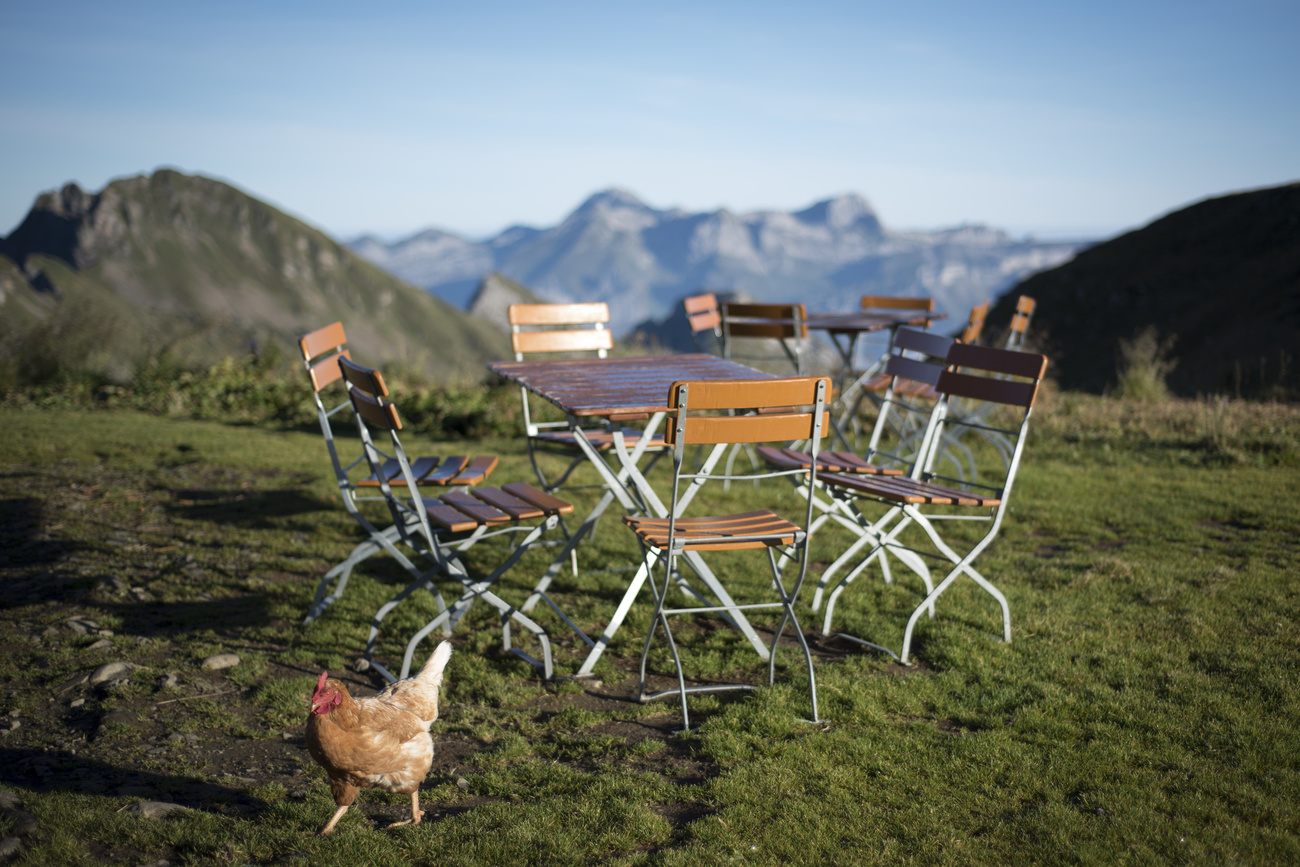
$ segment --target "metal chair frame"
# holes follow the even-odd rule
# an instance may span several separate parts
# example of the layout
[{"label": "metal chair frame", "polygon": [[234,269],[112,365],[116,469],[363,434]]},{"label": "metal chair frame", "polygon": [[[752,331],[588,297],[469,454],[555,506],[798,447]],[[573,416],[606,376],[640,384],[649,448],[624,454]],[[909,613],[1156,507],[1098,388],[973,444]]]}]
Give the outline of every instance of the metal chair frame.
[{"label": "metal chair frame", "polygon": [[[623,520],[639,539],[643,556],[642,571],[647,575],[655,600],[655,609],[641,654],[639,700],[643,703],[675,695],[679,698],[684,729],[690,727],[687,695],[696,693],[754,689],[751,684],[716,684],[687,686],[682,660],[670,623],[669,617],[701,614],[732,615],[755,610],[780,608],[782,614],[768,653],[768,685],[774,684],[776,650],[787,625],[791,625],[804,654],[813,721],[819,721],[812,657],[793,606],[807,575],[812,503],[807,504],[801,526],[788,521],[767,510],[718,517],[686,517],[687,506],[706,480],[720,477],[714,471],[728,444],[807,440],[814,458],[829,421],[826,406],[830,391],[829,377],[729,382],[677,382],[670,389],[668,438],[673,458],[672,508],[666,518],[627,516]],[[689,607],[668,606],[669,591],[676,586],[709,603],[686,585],[677,569],[677,560],[687,553],[765,548],[778,601],[744,604],[733,601]],[[647,693],[647,663],[658,630],[662,628],[677,674],[677,688]],[[712,450],[701,469],[692,469],[686,455],[688,444],[711,444]],[[788,589],[782,578],[782,562],[798,562],[798,573]],[[760,473],[764,478],[817,473],[815,467]],[[755,411],[780,407],[786,411],[760,414]],[[662,581],[655,577],[662,566]]]},{"label": "metal chair frame", "polygon": [[[875,537],[875,545],[835,587],[827,599],[821,631],[830,635],[835,606],[844,589],[886,550],[895,554],[903,550],[945,563],[951,568],[939,583],[931,588],[912,613],[905,628],[901,653],[843,632],[836,635],[885,652],[907,664],[915,625],[923,611],[934,617],[936,601],[957,578],[966,574],[995,599],[1001,608],[1004,641],[1011,640],[1010,608],[1003,593],[972,566],[975,559],[996,537],[1006,513],[1026,439],[1031,411],[1048,362],[1044,356],[1010,350],[954,344],[945,359],[952,369],[943,371],[935,387],[939,395],[923,437],[921,472],[908,478],[876,478],[825,472],[820,479],[836,497],[855,506],[862,529]],[[1018,409],[1021,414],[1017,427],[1001,429],[1015,443],[1001,484],[993,486],[941,475],[933,471],[947,429],[971,423],[948,410],[956,398],[979,400]],[[983,536],[961,554],[945,541],[935,525],[943,520],[982,521],[988,525]],[[937,553],[903,544],[899,534],[913,524],[919,526]],[[865,503],[877,503],[886,511],[872,520],[861,510]]]},{"label": "metal chair frame", "polygon": [[[424,497],[397,432],[403,427],[395,405],[386,399],[388,392],[379,371],[358,365],[343,357],[337,362],[350,386],[349,393],[366,462],[376,472],[392,460],[400,467],[400,482],[381,477],[379,487],[401,542],[429,565],[423,572],[412,571],[413,579],[377,611],[372,620],[364,656],[389,682],[408,676],[417,645],[434,629],[449,633],[478,598],[497,609],[503,630],[502,648],[539,669],[548,680],[554,676],[550,639],[543,628],[490,589],[547,531],[559,526],[560,515],[573,510],[571,505],[526,484],[453,491],[436,498]],[[372,657],[384,617],[409,595],[420,588],[429,589],[438,601],[439,613],[408,641],[400,673],[395,677]],[[478,542],[501,535],[512,536],[512,549],[505,561],[486,577],[473,578],[460,557]],[[541,647],[541,660],[512,645],[511,621],[533,634]],[[458,582],[462,591],[451,607],[446,605],[431,576],[445,574]],[[371,427],[387,432],[391,451],[380,450],[371,433]],[[392,485],[400,483],[409,499],[402,499]]]},{"label": "metal chair frame", "polygon": [[[373,469],[368,477],[353,481],[352,473],[366,462],[365,451],[349,463],[343,463],[332,427],[333,417],[352,406],[348,398],[330,409],[326,407],[321,393],[342,378],[338,359],[350,359],[345,331],[340,321],[300,337],[299,347],[313,390],[313,400],[344,508],[367,535],[345,559],[327,571],[320,582],[303,624],[310,624],[330,605],[344,594],[353,570],[357,565],[382,551],[391,555],[405,569],[415,576],[420,570],[393,544],[401,538],[399,528],[391,525],[381,530],[368,519],[359,507],[362,502],[383,502],[383,496],[363,496],[362,491],[377,491],[380,487],[379,477]],[[451,488],[466,487],[483,481],[497,466],[496,456],[477,457],[453,456],[443,459],[436,457],[419,457],[412,463],[412,473],[421,486]],[[394,479],[401,468],[394,460],[381,467],[384,479]]]}]

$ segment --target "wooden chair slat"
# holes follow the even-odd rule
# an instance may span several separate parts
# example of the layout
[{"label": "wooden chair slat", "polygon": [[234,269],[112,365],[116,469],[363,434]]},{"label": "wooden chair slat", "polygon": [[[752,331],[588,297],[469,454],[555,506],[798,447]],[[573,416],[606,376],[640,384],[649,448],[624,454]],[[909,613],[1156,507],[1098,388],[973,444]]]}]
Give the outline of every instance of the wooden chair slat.
[{"label": "wooden chair slat", "polygon": [[963,344],[955,344],[949,352],[947,358],[947,363],[959,368],[972,367],[998,374],[1021,377],[1040,380],[1045,373],[1047,362],[1046,356],[994,347],[971,346]]},{"label": "wooden chair slat", "polygon": [[355,410],[368,424],[387,430],[401,430],[401,423],[394,405],[390,403],[381,403],[360,390],[354,389],[348,393]]},{"label": "wooden chair slat", "polygon": [[608,323],[610,319],[608,305],[603,302],[577,303],[512,304],[508,307],[509,325],[559,325]]},{"label": "wooden chair slat", "polygon": [[1033,407],[1038,389],[1039,383],[995,379],[958,372],[944,371],[935,387],[938,392],[979,401],[983,401],[1023,407]]},{"label": "wooden chair slat", "polygon": [[[684,442],[706,444],[731,443],[754,443],[808,439],[814,435],[812,412],[780,415],[708,416],[686,418],[684,428]],[[666,442],[670,445],[677,445],[675,427],[667,431]],[[823,415],[822,437],[829,431],[829,412]]]},{"label": "wooden chair slat", "polygon": [[549,514],[567,514],[572,513],[574,508],[570,503],[543,491],[527,483],[516,482],[502,485],[502,489],[521,499],[531,503]]},{"label": "wooden chair slat", "polygon": [[313,358],[331,350],[341,348],[347,341],[342,322],[334,322],[299,338],[298,344],[304,361],[309,361]]},{"label": "wooden chair slat", "polygon": [[516,353],[569,352],[608,350],[613,348],[612,332],[605,330],[585,329],[581,330],[569,330],[537,331],[523,331],[512,333],[512,347]]},{"label": "wooden chair slat", "polygon": [[342,375],[351,385],[377,397],[387,397],[389,392],[381,372],[358,364],[348,357],[339,357],[338,362]]},{"label": "wooden chair slat", "polygon": [[495,470],[499,462],[497,456],[479,456],[473,459],[470,464],[452,479],[448,484],[457,485],[474,485],[482,481]]},{"label": "wooden chair slat", "polygon": [[545,511],[533,504],[519,498],[507,491],[494,487],[472,489],[475,498],[510,516],[513,520],[526,520],[540,518],[545,516]]},{"label": "wooden chair slat", "polygon": [[318,392],[339,379],[343,375],[338,362],[340,358],[351,358],[348,350],[344,349],[339,352],[329,356],[308,368],[308,373],[314,389]]},{"label": "wooden chair slat", "polygon": [[904,297],[863,295],[860,300],[860,309],[915,310],[921,310],[932,312],[935,306],[934,298],[916,297]]},{"label": "wooden chair slat", "polygon": [[712,293],[703,293],[682,299],[685,311],[689,316],[717,311],[719,306],[716,295]]},{"label": "wooden chair slat", "polygon": [[680,388],[685,385],[688,395],[688,404],[691,410],[710,410],[743,407],[756,410],[771,407],[811,406],[815,403],[817,382],[823,382],[828,400],[830,393],[830,377],[788,377],[779,379],[677,382],[670,388],[667,405],[671,408],[679,407]]}]

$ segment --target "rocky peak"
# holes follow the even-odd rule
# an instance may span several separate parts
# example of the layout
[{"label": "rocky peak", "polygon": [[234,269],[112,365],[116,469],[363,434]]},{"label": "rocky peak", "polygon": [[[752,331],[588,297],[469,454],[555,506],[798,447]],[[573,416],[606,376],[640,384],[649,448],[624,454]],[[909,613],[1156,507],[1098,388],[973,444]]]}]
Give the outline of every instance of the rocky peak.
[{"label": "rocky peak", "polygon": [[874,234],[881,233],[881,225],[874,211],[865,199],[855,194],[847,194],[816,203],[808,208],[793,215],[803,223],[823,225],[835,231],[842,231],[852,228],[864,229]]}]

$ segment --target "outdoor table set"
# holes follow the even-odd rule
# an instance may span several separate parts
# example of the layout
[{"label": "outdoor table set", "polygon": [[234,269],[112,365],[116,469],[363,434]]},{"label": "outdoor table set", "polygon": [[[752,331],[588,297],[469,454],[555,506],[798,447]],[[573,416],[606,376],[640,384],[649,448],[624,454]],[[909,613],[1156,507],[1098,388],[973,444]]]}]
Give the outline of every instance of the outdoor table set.
[{"label": "outdoor table set", "polygon": [[[788,627],[803,654],[813,721],[819,719],[812,656],[797,614],[814,532],[829,519],[854,532],[854,542],[818,580],[813,609],[827,601],[821,632],[887,651],[906,663],[915,623],[955,579],[965,574],[996,598],[1002,608],[1005,640],[1011,640],[1007,599],[971,563],[998,532],[1021,453],[1028,419],[1047,361],[1041,356],[939,340],[896,338],[940,318],[931,304],[865,309],[859,312],[792,314],[807,327],[828,333],[841,358],[838,390],[827,375],[782,377],[709,353],[611,357],[605,305],[516,305],[510,309],[516,359],[491,363],[488,370],[520,387],[530,454],[538,483],[513,482],[489,489],[479,484],[496,468],[495,457],[410,458],[398,438],[401,422],[380,373],[352,362],[338,324],[303,337],[302,348],[345,506],[366,532],[366,539],[322,580],[307,619],[309,623],[343,592],[352,567],[383,550],[408,571],[412,580],[374,615],[365,655],[384,676],[395,677],[371,657],[381,622],[396,604],[421,589],[432,594],[439,613],[409,640],[400,676],[409,672],[418,642],[437,629],[448,635],[475,600],[485,600],[500,616],[503,647],[536,666],[546,679],[555,676],[550,637],[532,613],[543,602],[588,648],[573,676],[589,677],[648,583],[655,611],[641,654],[640,700],[679,696],[684,726],[689,727],[687,694],[754,686],[688,683],[672,619],[707,615],[733,626],[768,667],[768,683],[774,682],[777,648]],[[616,605],[594,638],[577,625],[554,594],[555,581],[570,562],[577,571],[579,553],[601,517],[616,503],[642,554]],[[830,614],[845,588],[875,561],[891,582],[890,558],[921,576],[927,591],[907,623],[901,655],[871,641],[832,631]],[[759,444],[764,466],[744,478],[787,477],[799,492],[802,515],[783,516],[758,507],[738,514],[696,516],[690,506],[706,479],[735,477],[721,459],[727,449]],[[954,438],[971,405],[1019,409],[1019,423],[998,429],[988,408],[974,414],[980,426],[1013,442],[992,485],[937,474],[937,448]],[[765,550],[772,574],[770,597],[740,604],[708,563],[721,551]],[[346,387],[362,444],[362,457],[346,466],[338,455],[329,418],[319,392],[337,380]],[[520,605],[503,600],[494,584],[530,547],[546,543],[559,550]],[[871,376],[887,376],[870,448],[855,454],[847,435]],[[877,449],[891,406],[904,404],[920,416],[908,456]],[[471,574],[463,555],[482,538],[510,533],[510,553],[490,575]],[[594,468],[601,490],[593,508],[579,516],[562,492],[577,464]],[[938,529],[956,510],[987,525],[984,537],[964,553]],[[675,688],[650,690],[649,655],[660,635],[673,659]],[[854,366],[861,335],[888,332],[889,349],[862,368]],[[570,452],[573,464],[551,480],[533,454],[545,447]],[[357,508],[365,494],[387,505],[393,524],[381,530]],[[649,480],[654,460],[672,457],[671,495]],[[766,641],[749,617],[766,608],[779,613],[779,625]],[[512,628],[521,628],[536,639],[541,652],[533,656],[512,645]],[[532,398],[559,410],[563,423],[536,423]],[[905,382],[919,382],[933,390],[934,400],[919,409]],[[913,525],[929,540],[927,549],[910,547],[899,535]],[[434,579],[458,581],[461,593],[449,606]],[[943,579],[932,582],[925,558],[945,564]],[[844,451],[822,451],[821,440],[834,432]],[[359,465],[370,474],[356,482],[348,472]],[[445,488],[439,497],[426,496],[432,486]],[[827,583],[837,571],[845,574],[832,588]],[[582,519],[570,529],[564,516]],[[679,592],[690,604],[673,604]]]}]

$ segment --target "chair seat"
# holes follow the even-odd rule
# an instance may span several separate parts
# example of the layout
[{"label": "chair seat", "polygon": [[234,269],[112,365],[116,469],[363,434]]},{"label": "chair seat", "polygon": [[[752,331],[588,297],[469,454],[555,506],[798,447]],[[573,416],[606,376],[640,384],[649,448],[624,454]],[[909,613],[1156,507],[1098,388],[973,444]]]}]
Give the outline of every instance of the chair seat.
[{"label": "chair seat", "polygon": [[[752,512],[722,516],[679,518],[676,527],[676,538],[685,542],[681,550],[692,551],[739,550],[793,544],[796,537],[802,535],[803,529],[766,509]],[[624,516],[624,523],[646,544],[658,548],[666,548],[668,544],[669,519],[637,516]]]},{"label": "chair seat", "polygon": [[[874,465],[853,453],[845,451],[827,451],[818,453],[817,460],[818,473],[845,473],[871,475],[899,476],[905,474],[901,468],[886,468]],[[807,469],[811,466],[808,453],[793,449],[768,446],[758,446],[756,453],[770,465],[779,469]]]},{"label": "chair seat", "polygon": [[995,507],[1001,504],[1001,497],[983,496],[909,478],[868,478],[843,474],[829,473],[818,476],[819,481],[885,500],[904,504],[921,505],[946,505],[972,507]]},{"label": "chair seat", "polygon": [[[453,456],[441,459],[437,457],[421,457],[411,462],[412,474],[419,485],[426,486],[444,486],[457,487],[478,484],[489,476],[498,465],[498,457],[489,455],[472,458],[468,456]],[[383,465],[382,472],[390,484],[401,480],[401,468],[398,460],[390,459]],[[379,487],[379,479],[374,473],[356,483],[357,487]]]},{"label": "chair seat", "polygon": [[[572,449],[577,447],[577,436],[571,431],[547,431],[532,436],[533,441]],[[613,432],[601,429],[584,430],[584,435],[594,448],[601,451],[611,449],[614,444]],[[636,446],[644,434],[640,430],[624,429],[623,435],[626,446],[630,449]],[[663,434],[654,434],[647,448],[653,449],[666,447]]]},{"label": "chair seat", "polygon": [[543,518],[551,515],[568,514],[574,510],[572,505],[525,483],[511,483],[498,488],[494,487],[452,491],[437,498],[423,498],[423,505],[432,523],[446,531],[453,533],[469,532],[481,526],[498,526],[506,523]]}]

